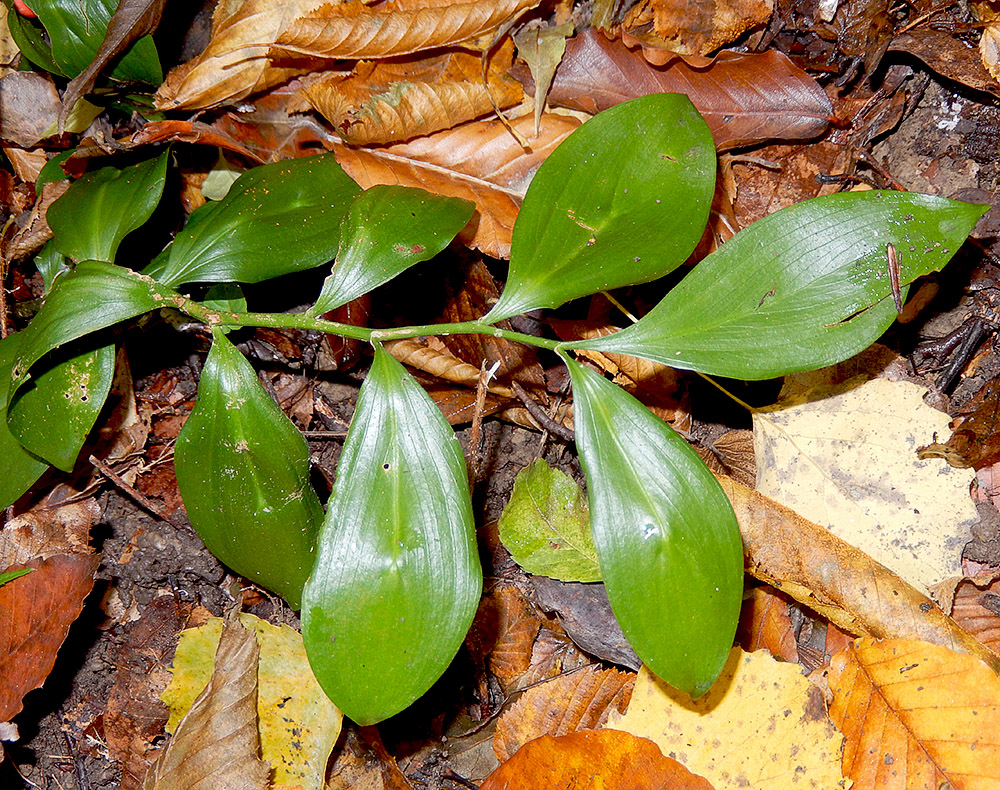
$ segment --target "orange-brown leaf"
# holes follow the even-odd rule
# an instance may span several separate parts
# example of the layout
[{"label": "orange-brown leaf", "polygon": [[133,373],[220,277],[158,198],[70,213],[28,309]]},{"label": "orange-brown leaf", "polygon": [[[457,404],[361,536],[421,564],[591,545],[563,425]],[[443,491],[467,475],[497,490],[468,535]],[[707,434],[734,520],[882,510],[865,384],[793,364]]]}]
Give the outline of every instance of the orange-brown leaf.
[{"label": "orange-brown leaf", "polygon": [[386,3],[372,9],[355,0],[341,5],[329,5],[299,16],[280,33],[269,54],[273,58],[315,57],[358,60],[391,57],[433,48],[462,45],[477,49],[476,40],[492,34],[537,4],[540,0],[477,0],[463,3],[447,0],[413,3]]},{"label": "orange-brown leaf", "polygon": [[632,37],[649,45],[685,55],[706,55],[733,41],[749,29],[767,22],[773,10],[773,0],[704,0],[694,3],[683,0],[642,0],[628,11],[623,21],[623,29]]},{"label": "orange-brown leaf", "polygon": [[833,657],[828,679],[834,695],[829,714],[846,738],[842,763],[845,775],[854,780],[856,790],[880,787],[924,789],[937,787],[970,788],[996,787],[1000,771],[1000,680],[992,670],[976,658],[923,642],[896,639],[883,641],[865,639]]},{"label": "orange-brown leaf", "polygon": [[511,708],[505,712],[497,723],[493,744],[494,751],[501,763],[506,761],[527,742],[543,735],[559,736],[585,729],[598,729],[605,723],[612,706],[620,713],[624,713],[635,681],[635,674],[591,665],[582,669],[559,676],[528,688]]},{"label": "orange-brown leaf", "polygon": [[1000,654],[1000,579],[989,579],[983,584],[974,579],[962,579],[956,587],[952,606],[951,615],[960,626],[996,653]]},{"label": "orange-brown leaf", "polygon": [[789,662],[798,661],[798,651],[794,632],[788,610],[789,599],[772,588],[767,586],[754,589],[752,597],[744,602],[741,612],[737,635],[738,644],[747,652],[765,649],[775,656]]},{"label": "orange-brown leaf", "polygon": [[576,790],[635,790],[639,788],[669,788],[673,790],[712,790],[712,785],[704,778],[691,773],[679,762],[663,755],[653,742],[621,731],[605,729],[597,731],[583,730],[558,737],[545,735],[526,744],[509,760],[492,773],[481,786],[479,790],[540,790],[544,788],[572,788]]}]

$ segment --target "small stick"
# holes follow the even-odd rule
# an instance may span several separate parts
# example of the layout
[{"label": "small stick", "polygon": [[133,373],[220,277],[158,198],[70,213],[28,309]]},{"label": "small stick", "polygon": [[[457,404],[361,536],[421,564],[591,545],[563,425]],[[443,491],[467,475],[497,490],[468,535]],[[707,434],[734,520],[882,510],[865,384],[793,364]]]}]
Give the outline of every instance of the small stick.
[{"label": "small stick", "polygon": [[536,401],[532,399],[524,389],[516,381],[511,383],[514,392],[532,417],[541,425],[543,429],[567,442],[574,442],[574,432],[570,429],[552,419]]},{"label": "small stick", "polygon": [[88,460],[98,471],[141,507],[162,520],[182,531],[186,528],[176,522],[158,505],[131,486],[107,465],[102,461],[91,455]]},{"label": "small stick", "polygon": [[472,423],[470,431],[469,444],[471,478],[473,483],[478,479],[480,463],[480,453],[482,421],[487,391],[489,383],[495,374],[501,363],[498,359],[491,367],[487,368],[487,360],[483,358],[477,384]]},{"label": "small stick", "polygon": [[897,310],[897,314],[902,314],[904,308],[901,289],[901,275],[897,252],[895,246],[890,243],[886,245],[887,263],[888,274],[893,297]]},{"label": "small stick", "polygon": [[347,431],[329,431],[317,430],[315,431],[301,431],[302,435],[307,439],[311,439],[315,440],[326,439],[343,438],[347,436]]}]

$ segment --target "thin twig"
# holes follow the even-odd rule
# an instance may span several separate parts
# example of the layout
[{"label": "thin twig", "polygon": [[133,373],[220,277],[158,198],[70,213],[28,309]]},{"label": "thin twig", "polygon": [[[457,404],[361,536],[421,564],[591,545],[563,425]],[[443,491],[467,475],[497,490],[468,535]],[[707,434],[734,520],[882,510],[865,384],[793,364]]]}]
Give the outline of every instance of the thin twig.
[{"label": "thin twig", "polygon": [[307,439],[328,439],[343,438],[347,436],[347,431],[330,431],[316,430],[314,431],[301,431],[302,435]]},{"label": "thin twig", "polygon": [[162,520],[181,530],[185,529],[182,525],[173,520],[162,507],[146,497],[130,485],[107,465],[102,461],[91,455],[88,460],[98,471],[124,493],[141,507]]},{"label": "thin twig", "polygon": [[539,424],[543,429],[567,442],[574,442],[574,431],[557,422],[545,412],[541,405],[531,398],[525,390],[516,381],[511,383],[514,392],[530,414]]}]

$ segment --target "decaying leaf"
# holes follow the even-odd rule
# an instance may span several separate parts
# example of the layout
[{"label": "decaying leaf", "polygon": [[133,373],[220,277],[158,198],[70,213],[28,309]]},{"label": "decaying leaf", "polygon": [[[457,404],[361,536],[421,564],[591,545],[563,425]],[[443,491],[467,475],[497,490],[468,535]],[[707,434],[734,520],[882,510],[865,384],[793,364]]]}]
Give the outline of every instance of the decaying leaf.
[{"label": "decaying leaf", "polygon": [[798,661],[798,653],[795,636],[788,610],[788,598],[770,587],[764,586],[755,588],[752,597],[744,601],[737,633],[737,640],[741,647],[749,653],[764,648],[777,658],[790,662]]},{"label": "decaying leaf", "polygon": [[633,790],[637,788],[670,788],[674,790],[712,790],[712,785],[704,778],[694,775],[677,760],[664,756],[656,746],[647,739],[606,729],[597,731],[584,730],[557,737],[545,735],[527,744],[489,776],[481,786],[481,790],[534,790],[538,788],[572,788],[576,790]]},{"label": "decaying leaf", "polygon": [[826,713],[821,691],[805,678],[797,665],[779,662],[763,650],[748,654],[735,647],[719,679],[707,694],[696,700],[667,686],[644,667],[641,671],[625,715],[611,714],[607,726],[651,739],[665,754],[673,756],[691,770],[709,779],[717,790],[751,790],[781,787],[828,789],[845,786],[841,776],[840,759],[843,740]]},{"label": "decaying leaf", "polygon": [[268,787],[269,765],[258,757],[260,742],[257,725],[258,663],[259,648],[254,632],[243,627],[235,611],[227,619],[215,656],[215,666],[209,681],[178,725],[170,742],[144,780],[143,790],[218,790],[223,787],[243,790],[264,790]]},{"label": "decaying leaf", "polygon": [[942,444],[936,442],[920,449],[918,454],[920,458],[943,458],[951,465],[959,468],[972,467],[977,470],[1000,461],[1000,380],[992,379],[975,395],[970,406],[974,410],[959,423],[948,440]]},{"label": "decaying leaf", "polygon": [[984,578],[978,577],[961,579],[956,586],[950,612],[953,619],[965,630],[1000,656],[1000,579],[994,578],[995,574],[987,574]]},{"label": "decaying leaf", "polygon": [[745,32],[768,21],[774,8],[773,0],[714,0],[694,4],[677,0],[642,0],[628,11],[623,21],[623,29],[632,37],[652,47],[664,49],[682,55],[707,55],[719,48],[734,41]]},{"label": "decaying leaf", "polygon": [[526,743],[543,735],[559,736],[585,729],[598,729],[603,726],[612,710],[622,714],[627,706],[635,678],[633,674],[592,665],[532,686],[503,714],[498,722],[493,742],[494,751],[501,762],[506,761]]},{"label": "decaying leaf", "polygon": [[557,68],[565,51],[566,39],[573,34],[574,26],[571,22],[551,27],[526,26],[514,34],[514,42],[517,46],[518,54],[527,64],[531,72],[534,85],[534,105],[535,133],[538,133],[541,118],[545,105],[545,101]]},{"label": "decaying leaf", "polygon": [[845,735],[843,770],[858,790],[889,786],[904,788],[952,787],[956,788],[995,787],[1000,773],[1000,680],[992,669],[971,656],[955,653],[939,646],[916,641],[864,639],[833,657],[828,680],[833,693],[830,716]]},{"label": "decaying leaf", "polygon": [[[463,361],[437,343],[423,343],[415,339],[386,341],[383,346],[394,358],[404,364],[443,380],[475,389],[479,376],[479,368]],[[489,392],[504,398],[515,398],[514,392],[508,387],[494,383],[489,386]]]}]

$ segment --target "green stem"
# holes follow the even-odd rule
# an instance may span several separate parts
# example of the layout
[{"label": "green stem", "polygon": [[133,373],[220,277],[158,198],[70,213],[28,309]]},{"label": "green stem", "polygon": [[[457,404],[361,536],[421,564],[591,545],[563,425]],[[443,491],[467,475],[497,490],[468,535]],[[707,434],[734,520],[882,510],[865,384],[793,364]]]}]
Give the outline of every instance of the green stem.
[{"label": "green stem", "polygon": [[186,300],[181,310],[196,319],[213,326],[222,325],[232,325],[244,327],[288,328],[313,330],[368,342],[376,342],[434,335],[441,336],[464,334],[482,334],[552,350],[560,345],[561,341],[537,337],[499,328],[475,321],[381,329],[364,328],[318,318],[302,313],[233,313],[216,311],[190,300]]}]

